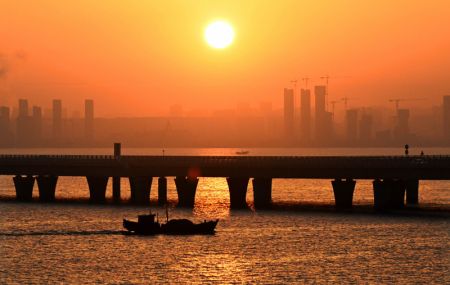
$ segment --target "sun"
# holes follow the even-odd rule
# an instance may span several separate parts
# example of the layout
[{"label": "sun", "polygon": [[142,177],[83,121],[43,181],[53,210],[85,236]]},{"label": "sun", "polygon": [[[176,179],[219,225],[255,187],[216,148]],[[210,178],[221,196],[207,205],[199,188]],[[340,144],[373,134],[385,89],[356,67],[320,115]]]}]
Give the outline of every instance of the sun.
[{"label": "sun", "polygon": [[224,21],[214,21],[205,28],[204,37],[207,43],[212,47],[218,49],[223,49],[227,47],[232,44],[235,35],[234,31],[232,27],[228,22]]}]

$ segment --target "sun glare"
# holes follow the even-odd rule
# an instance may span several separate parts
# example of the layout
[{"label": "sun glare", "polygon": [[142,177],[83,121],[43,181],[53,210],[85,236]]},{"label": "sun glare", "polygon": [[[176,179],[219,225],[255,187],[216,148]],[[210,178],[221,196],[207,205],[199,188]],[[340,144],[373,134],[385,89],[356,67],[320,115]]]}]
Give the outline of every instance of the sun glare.
[{"label": "sun glare", "polygon": [[204,36],[207,43],[212,47],[218,49],[222,49],[227,47],[233,42],[234,36],[234,31],[232,27],[228,22],[224,21],[215,21],[207,26],[205,30]]}]

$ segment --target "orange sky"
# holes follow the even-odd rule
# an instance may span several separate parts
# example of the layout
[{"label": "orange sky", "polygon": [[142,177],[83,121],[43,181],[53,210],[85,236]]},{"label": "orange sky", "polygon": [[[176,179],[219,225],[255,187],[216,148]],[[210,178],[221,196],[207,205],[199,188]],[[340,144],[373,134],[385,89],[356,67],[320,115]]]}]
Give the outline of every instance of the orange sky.
[{"label": "orange sky", "polygon": [[[124,115],[147,116],[168,114],[170,105],[181,104],[186,109],[211,109],[234,108],[238,102],[248,102],[256,108],[261,101],[271,101],[275,107],[282,105],[282,88],[291,86],[289,81],[307,76],[315,78],[313,84],[324,83],[318,77],[330,74],[330,100],[346,96],[359,99],[352,103],[355,107],[367,104],[388,104],[388,98],[428,97],[426,102],[404,102],[405,106],[440,104],[441,96],[450,93],[450,0],[419,1],[316,1],[261,1],[197,1],[96,1],[86,0],[56,1],[0,0],[0,104],[16,104],[17,98],[28,98],[31,103],[49,107],[53,98],[60,98],[66,107],[81,110],[84,98],[93,98],[96,102],[96,113],[100,116],[120,116]],[[227,19],[235,27],[236,37],[232,46],[223,50],[215,50],[206,45],[202,35],[205,27],[212,19]]]}]

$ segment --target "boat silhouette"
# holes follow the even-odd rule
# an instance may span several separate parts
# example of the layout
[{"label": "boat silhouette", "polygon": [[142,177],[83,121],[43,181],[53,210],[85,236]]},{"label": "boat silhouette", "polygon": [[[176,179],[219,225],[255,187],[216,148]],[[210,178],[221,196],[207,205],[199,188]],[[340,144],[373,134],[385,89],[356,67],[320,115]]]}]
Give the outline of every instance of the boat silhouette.
[{"label": "boat silhouette", "polygon": [[168,235],[209,235],[215,233],[215,228],[219,220],[206,221],[199,223],[195,223],[187,219],[167,219],[166,223],[159,223],[156,218],[156,214],[150,214],[138,215],[138,221],[131,221],[123,218],[123,227],[127,230],[126,234],[147,235],[165,234]]},{"label": "boat silhouette", "polygon": [[238,155],[245,155],[249,153],[249,151],[247,150],[242,150],[234,152]]}]

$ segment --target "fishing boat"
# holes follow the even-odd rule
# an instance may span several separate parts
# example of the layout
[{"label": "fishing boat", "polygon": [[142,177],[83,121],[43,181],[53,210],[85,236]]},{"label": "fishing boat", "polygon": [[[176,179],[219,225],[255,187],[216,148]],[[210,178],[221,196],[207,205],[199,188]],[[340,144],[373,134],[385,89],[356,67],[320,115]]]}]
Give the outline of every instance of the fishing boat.
[{"label": "fishing boat", "polygon": [[242,150],[234,152],[238,155],[245,155],[249,153],[249,151],[247,150]]},{"label": "fishing boat", "polygon": [[159,223],[157,215],[150,213],[151,214],[139,215],[137,221],[131,221],[123,218],[123,227],[127,230],[126,234],[147,235],[165,234],[168,235],[207,235],[215,233],[215,228],[219,220],[206,221],[199,223],[195,223],[187,219],[174,219],[168,220],[168,214],[166,223]]}]

